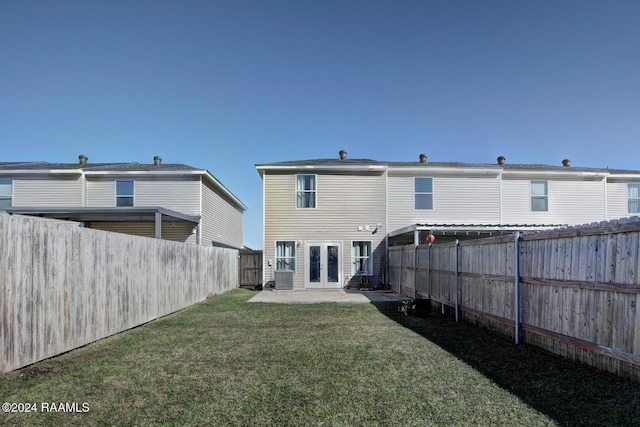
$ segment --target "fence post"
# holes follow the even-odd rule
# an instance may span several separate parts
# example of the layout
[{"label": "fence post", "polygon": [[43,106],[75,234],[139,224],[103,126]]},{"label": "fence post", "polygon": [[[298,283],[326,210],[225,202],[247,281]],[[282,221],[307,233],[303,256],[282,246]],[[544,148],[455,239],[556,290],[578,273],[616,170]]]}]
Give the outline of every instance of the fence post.
[{"label": "fence post", "polygon": [[520,233],[516,231],[514,235],[515,237],[515,271],[514,269],[515,277],[515,311],[514,315],[515,331],[515,344],[519,344],[520,340],[520,277],[519,272],[520,258],[519,247]]},{"label": "fence post", "polygon": [[413,298],[415,299],[417,298],[418,284],[418,263],[419,259],[418,252],[418,246],[416,245],[414,249],[414,294]]},{"label": "fence post", "polygon": [[460,240],[456,239],[455,244],[455,299],[455,318],[457,323],[459,320],[459,263],[458,259],[459,255],[459,241]]},{"label": "fence post", "polygon": [[427,290],[428,298],[431,299],[431,247],[431,243],[428,244],[427,269]]}]

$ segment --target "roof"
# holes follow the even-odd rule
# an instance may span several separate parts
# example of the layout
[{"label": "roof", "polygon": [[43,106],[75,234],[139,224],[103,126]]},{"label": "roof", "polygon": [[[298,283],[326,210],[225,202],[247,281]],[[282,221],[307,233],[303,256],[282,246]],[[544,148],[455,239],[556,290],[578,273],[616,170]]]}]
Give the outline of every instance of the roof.
[{"label": "roof", "polygon": [[449,169],[453,168],[468,169],[492,169],[498,172],[504,171],[541,172],[592,173],[611,174],[633,174],[640,175],[640,170],[629,170],[602,168],[538,164],[513,163],[513,164],[449,162],[428,162],[424,163],[418,162],[380,161],[369,159],[343,159],[334,158],[330,159],[312,159],[255,164],[256,168],[261,175],[267,170],[321,169],[360,170],[364,168],[389,169],[401,170],[406,169],[424,168],[425,170],[443,168]]},{"label": "roof", "polygon": [[84,164],[76,163],[52,163],[44,161],[36,161],[32,162],[0,162],[0,170],[6,170],[10,171],[19,170],[40,171],[63,170],[92,171],[196,171],[200,169],[184,164],[142,164],[138,162],[116,163],[88,163]]},{"label": "roof", "polygon": [[71,174],[99,175],[134,174],[147,173],[161,175],[165,174],[170,175],[182,174],[203,176],[210,183],[224,194],[238,207],[245,212],[248,208],[241,201],[214,176],[207,170],[194,167],[184,164],[172,164],[156,163],[146,164],[135,162],[113,163],[54,163],[43,161],[34,161],[32,162],[0,162],[0,173],[5,172],[17,174]]}]

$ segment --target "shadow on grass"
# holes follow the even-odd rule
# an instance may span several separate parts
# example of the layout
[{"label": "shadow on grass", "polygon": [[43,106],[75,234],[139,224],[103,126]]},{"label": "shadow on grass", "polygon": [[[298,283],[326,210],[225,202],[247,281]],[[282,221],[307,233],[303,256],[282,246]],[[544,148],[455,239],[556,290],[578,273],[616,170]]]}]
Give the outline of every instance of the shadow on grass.
[{"label": "shadow on grass", "polygon": [[640,384],[560,357],[526,344],[515,345],[510,339],[465,322],[456,323],[454,318],[445,315],[431,314],[425,317],[403,316],[397,312],[397,304],[374,304],[385,315],[417,333],[466,363],[537,410],[553,418],[563,425],[574,426],[586,425],[603,426],[640,426]]}]

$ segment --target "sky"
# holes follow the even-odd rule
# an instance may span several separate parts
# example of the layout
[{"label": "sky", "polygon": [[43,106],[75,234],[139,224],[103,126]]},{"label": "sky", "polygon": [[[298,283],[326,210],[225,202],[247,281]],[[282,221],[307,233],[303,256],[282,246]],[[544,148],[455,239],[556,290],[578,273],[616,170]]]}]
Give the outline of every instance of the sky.
[{"label": "sky", "polygon": [[422,152],[432,161],[492,163],[503,154],[508,162],[558,165],[567,157],[576,166],[640,170],[640,0],[541,0],[385,0],[291,0],[104,0],[0,0],[0,161],[77,162],[79,154],[86,154],[91,162],[151,162],[159,154],[165,163],[182,163],[208,170],[249,208],[244,217],[244,244],[262,249],[262,183],[254,164],[280,161],[338,157],[338,150],[345,149],[350,158],[368,158],[383,161],[416,161]]}]

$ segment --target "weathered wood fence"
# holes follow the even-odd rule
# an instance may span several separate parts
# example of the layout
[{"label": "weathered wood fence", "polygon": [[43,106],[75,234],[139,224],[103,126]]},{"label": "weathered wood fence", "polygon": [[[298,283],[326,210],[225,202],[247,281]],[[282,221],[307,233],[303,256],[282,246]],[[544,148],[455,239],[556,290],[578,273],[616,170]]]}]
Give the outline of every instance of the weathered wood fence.
[{"label": "weathered wood fence", "polygon": [[239,274],[241,287],[248,287],[255,288],[262,285],[263,275],[263,251],[259,250],[242,250],[240,253],[240,270]]},{"label": "weathered wood fence", "polygon": [[7,372],[120,332],[200,302],[210,295],[222,293],[238,286],[238,250],[201,246],[95,230],[68,225],[0,214],[0,371]]},{"label": "weathered wood fence", "polygon": [[390,247],[389,252],[389,270],[391,287],[405,295],[432,299],[436,307],[453,311],[458,316],[515,338],[516,343],[524,342],[538,346],[555,353],[625,377],[640,381],[640,217],[601,224],[510,236],[431,245]]}]

